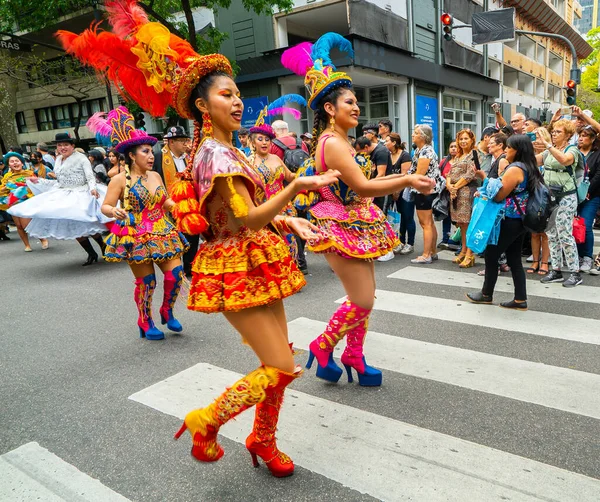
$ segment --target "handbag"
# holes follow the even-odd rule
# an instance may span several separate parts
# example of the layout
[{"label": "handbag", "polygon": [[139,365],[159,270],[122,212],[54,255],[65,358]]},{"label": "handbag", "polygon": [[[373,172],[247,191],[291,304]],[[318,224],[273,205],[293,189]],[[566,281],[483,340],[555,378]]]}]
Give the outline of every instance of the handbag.
[{"label": "handbag", "polygon": [[588,170],[587,164],[586,164],[583,177],[577,189],[578,202],[581,203],[586,200],[589,191],[590,185],[589,175]]},{"label": "handbag", "polygon": [[479,197],[474,200],[472,213],[470,222],[468,227],[466,239],[467,247],[477,254],[482,253],[489,244],[493,244],[490,240],[493,233],[496,239],[499,233],[495,226],[499,226],[504,214],[504,201],[500,202],[496,202],[486,197]]},{"label": "handbag", "polygon": [[445,188],[439,192],[437,196],[432,203],[432,207],[434,218],[437,222],[443,220],[449,216],[450,197],[449,193]]},{"label": "handbag", "polygon": [[461,231],[460,227],[457,227],[454,233],[451,238],[452,241],[455,242],[461,242]]},{"label": "handbag", "polygon": [[396,209],[395,204],[390,206],[387,212],[387,220],[390,225],[395,233],[399,235],[401,217],[400,213]]},{"label": "handbag", "polygon": [[586,239],[586,226],[584,218],[580,216],[575,216],[573,222],[573,235],[577,244],[583,244]]}]

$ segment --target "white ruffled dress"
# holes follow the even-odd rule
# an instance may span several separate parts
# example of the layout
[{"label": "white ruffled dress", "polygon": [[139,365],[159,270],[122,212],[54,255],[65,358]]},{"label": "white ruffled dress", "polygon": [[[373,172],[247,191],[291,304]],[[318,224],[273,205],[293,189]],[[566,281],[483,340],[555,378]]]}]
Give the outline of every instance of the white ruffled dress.
[{"label": "white ruffled dress", "polygon": [[[106,195],[107,187],[101,184],[97,184],[90,162],[84,154],[73,152],[64,162],[61,156],[57,157],[54,171],[57,180],[39,179],[37,183],[27,182],[28,186],[33,193],[33,197],[9,209],[9,213],[14,216],[33,219],[25,229],[30,236],[38,238],[51,238],[67,240],[101,233],[107,230],[105,223],[112,221],[101,213],[100,209]],[[90,192],[95,189],[100,194],[96,199]]]}]

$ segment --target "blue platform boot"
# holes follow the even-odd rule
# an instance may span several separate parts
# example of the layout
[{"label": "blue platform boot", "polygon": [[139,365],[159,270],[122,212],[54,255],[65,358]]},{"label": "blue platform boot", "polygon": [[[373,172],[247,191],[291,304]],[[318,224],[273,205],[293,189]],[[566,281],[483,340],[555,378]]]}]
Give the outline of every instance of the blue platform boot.
[{"label": "blue platform boot", "polygon": [[380,386],[382,383],[382,371],[368,365],[363,354],[363,347],[368,325],[368,318],[365,318],[361,324],[350,332],[347,336],[347,345],[341,358],[341,362],[343,363],[348,375],[348,382],[352,383],[353,381],[351,369],[354,368],[358,375],[359,385],[364,386]]},{"label": "blue platform boot", "polygon": [[142,278],[136,278],[135,283],[134,298],[139,311],[138,323],[140,338],[146,337],[149,340],[159,340],[164,339],[164,333],[155,327],[152,317],[152,298],[154,290],[156,286],[156,278],[155,274],[150,274]]},{"label": "blue platform boot", "polygon": [[183,268],[181,265],[176,267],[171,271],[167,271],[164,275],[164,292],[163,303],[160,309],[161,323],[167,325],[168,329],[174,332],[181,332],[183,328],[181,324],[173,315],[173,309],[181,287],[183,278]]}]

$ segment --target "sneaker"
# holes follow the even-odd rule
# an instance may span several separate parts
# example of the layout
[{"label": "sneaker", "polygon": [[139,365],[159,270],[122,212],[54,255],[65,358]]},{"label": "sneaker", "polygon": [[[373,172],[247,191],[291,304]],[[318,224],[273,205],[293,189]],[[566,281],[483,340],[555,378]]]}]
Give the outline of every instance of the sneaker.
[{"label": "sneaker", "polygon": [[533,255],[530,255],[526,260],[526,262],[531,263],[535,260],[534,259]]},{"label": "sneaker", "polygon": [[449,247],[449,243],[445,241],[441,241],[437,246],[438,249],[442,250],[446,250],[450,249]]},{"label": "sneaker", "polygon": [[573,272],[575,273],[571,273],[571,274],[567,280],[563,282],[563,287],[568,287],[566,288],[574,287],[581,284],[583,281],[580,273],[578,272]]},{"label": "sneaker", "polygon": [[385,255],[378,258],[377,257],[377,261],[382,262],[386,262],[391,260],[394,259],[395,256],[393,251],[390,251]]},{"label": "sneaker", "polygon": [[590,276],[591,275],[597,276],[600,275],[600,266],[596,267],[592,267],[589,272]]},{"label": "sneaker", "polygon": [[586,273],[590,273],[591,270],[593,266],[593,263],[591,257],[584,257],[583,258],[580,265],[580,272]]},{"label": "sneaker", "polygon": [[561,271],[553,270],[551,270],[547,275],[540,280],[541,283],[550,283],[563,282],[564,278]]},{"label": "sneaker", "polygon": [[409,244],[406,244],[400,252],[401,255],[406,255],[411,253],[414,252],[414,246]]},{"label": "sneaker", "polygon": [[461,243],[460,243],[453,241],[449,241],[448,244],[448,249],[450,250],[457,251],[461,249]]},{"label": "sneaker", "polygon": [[439,257],[437,253],[435,253],[431,255],[432,262],[433,261],[438,261],[439,259]]},{"label": "sneaker", "polygon": [[404,247],[404,245],[401,241],[400,244],[393,249],[393,252],[396,253],[396,254],[401,252]]}]

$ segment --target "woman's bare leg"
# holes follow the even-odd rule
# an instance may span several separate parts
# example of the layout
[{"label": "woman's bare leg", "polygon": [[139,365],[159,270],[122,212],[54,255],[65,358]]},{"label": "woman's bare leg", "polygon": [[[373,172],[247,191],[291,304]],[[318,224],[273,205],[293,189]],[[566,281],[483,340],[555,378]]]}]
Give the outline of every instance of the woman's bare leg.
[{"label": "woman's bare leg", "polygon": [[25,230],[26,226],[28,225],[31,220],[27,218],[13,217],[13,221],[16,227],[18,234],[26,248],[30,248],[30,244],[29,240],[28,235]]}]

